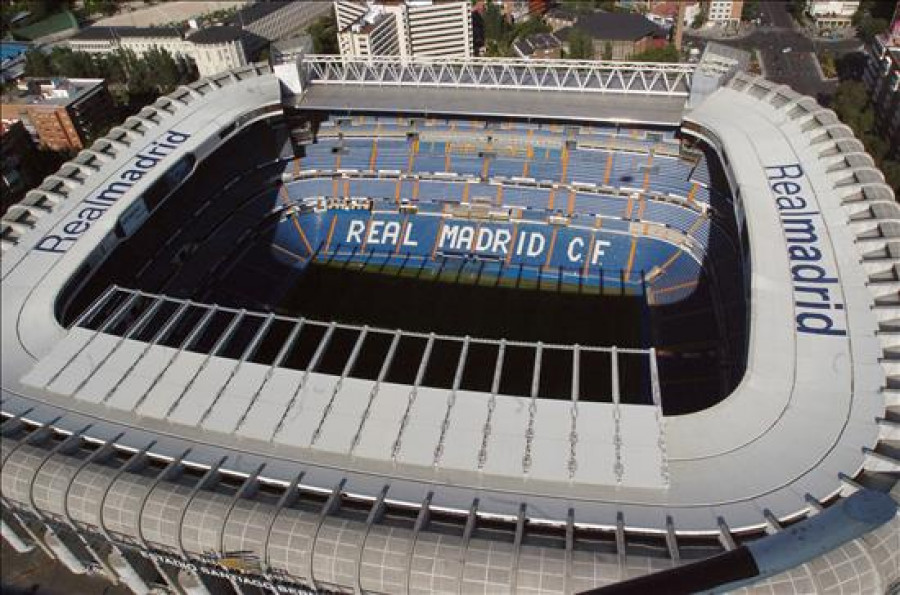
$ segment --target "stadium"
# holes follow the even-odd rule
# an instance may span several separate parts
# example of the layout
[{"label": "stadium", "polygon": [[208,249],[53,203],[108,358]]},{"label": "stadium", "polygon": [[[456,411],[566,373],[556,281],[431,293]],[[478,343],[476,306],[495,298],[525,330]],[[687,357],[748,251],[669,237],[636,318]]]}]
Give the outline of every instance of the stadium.
[{"label": "stadium", "polygon": [[[2,223],[2,535],[17,550],[39,547],[77,573],[94,566],[138,593],[160,586],[178,592],[484,592],[563,593],[666,585],[670,593],[711,589],[690,569],[726,569],[728,591],[886,593],[900,581],[900,523],[896,511],[900,440],[897,369],[899,209],[892,190],[849,128],[813,99],[706,57],[699,65],[523,60],[356,61],[307,54],[234,71],[181,88],[113,129],[11,208]],[[753,552],[753,572],[736,556]]]}]

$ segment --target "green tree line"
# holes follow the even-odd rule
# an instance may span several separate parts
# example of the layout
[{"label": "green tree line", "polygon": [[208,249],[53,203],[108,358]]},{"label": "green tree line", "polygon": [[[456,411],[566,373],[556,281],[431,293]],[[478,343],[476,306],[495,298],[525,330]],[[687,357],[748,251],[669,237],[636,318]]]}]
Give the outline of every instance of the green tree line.
[{"label": "green tree line", "polygon": [[493,57],[511,57],[516,55],[512,46],[517,39],[540,33],[548,33],[552,30],[541,17],[531,17],[518,23],[513,23],[504,16],[499,5],[492,1],[488,0],[480,17],[483,30],[485,52],[484,56]]},{"label": "green tree line", "polygon": [[859,7],[852,20],[852,24],[857,28],[857,32],[860,38],[869,43],[874,39],[875,35],[886,32],[890,25],[890,20],[892,16],[894,7],[894,3],[882,0],[862,0]]},{"label": "green tree line", "polygon": [[888,158],[892,148],[889,142],[881,136],[876,128],[875,114],[865,84],[860,81],[851,80],[843,82],[839,85],[831,106],[841,120],[851,128],[856,136],[862,141],[866,148],[884,174],[887,183],[895,189],[900,189],[900,161]]},{"label": "green tree line", "polygon": [[55,47],[49,54],[33,49],[25,55],[25,77],[63,76],[69,78],[102,78],[106,80],[117,102],[135,111],[160,95],[172,92],[180,85],[192,82],[198,78],[196,68],[191,61],[174,56],[164,49],[153,48],[140,56],[129,50],[120,50],[103,54],[93,54],[73,51],[68,48]]},{"label": "green tree line", "polygon": [[320,17],[307,27],[307,33],[311,36],[313,47],[313,52],[317,54],[338,54],[339,50],[337,34],[337,24],[335,15],[333,11],[329,11],[326,15]]}]

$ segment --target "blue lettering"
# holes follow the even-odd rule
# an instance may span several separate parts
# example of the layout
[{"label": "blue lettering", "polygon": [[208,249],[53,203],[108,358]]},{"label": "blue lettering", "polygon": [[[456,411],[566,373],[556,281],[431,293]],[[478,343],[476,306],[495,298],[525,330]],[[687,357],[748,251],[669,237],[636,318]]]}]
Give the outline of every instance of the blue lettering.
[{"label": "blue lettering", "polygon": [[[111,182],[90,199],[82,200],[82,204],[93,206],[76,211],[75,218],[61,224],[62,230],[69,235],[63,236],[51,234],[41,239],[35,247],[36,250],[60,254],[65,253],[78,238],[89,229],[92,223],[97,220],[133,186],[133,182],[140,180],[145,173],[132,168],[136,167],[145,170],[155,167],[166,154],[158,153],[154,147],[149,153],[157,157],[136,154],[133,162],[118,175],[122,181]],[[166,133],[166,144],[153,141],[152,145],[174,149],[191,135],[171,130]]]}]

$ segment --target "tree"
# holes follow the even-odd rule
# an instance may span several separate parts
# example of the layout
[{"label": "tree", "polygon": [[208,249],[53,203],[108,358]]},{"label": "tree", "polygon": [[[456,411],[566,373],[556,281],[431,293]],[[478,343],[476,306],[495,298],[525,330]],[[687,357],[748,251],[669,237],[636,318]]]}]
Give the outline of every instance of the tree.
[{"label": "tree", "polygon": [[743,5],[741,16],[741,21],[752,21],[759,17],[760,13],[759,0],[746,0]]},{"label": "tree", "polygon": [[105,16],[110,16],[118,12],[119,7],[118,3],[112,0],[84,0],[84,13],[88,15],[101,14]]},{"label": "tree", "polygon": [[104,78],[104,73],[99,70],[92,55],[84,52],[76,52],[67,47],[53,47],[50,56],[52,62],[54,74],[60,75],[71,78]]},{"label": "tree", "polygon": [[887,31],[890,23],[887,19],[874,17],[870,15],[864,15],[857,26],[857,33],[860,38],[867,43],[871,43],[876,36]]},{"label": "tree", "polygon": [[618,4],[617,0],[563,0],[562,3],[564,7],[570,10],[581,13],[592,12],[599,10],[607,12],[622,12],[627,10]]},{"label": "tree", "polygon": [[484,56],[487,57],[509,57],[509,46],[502,46],[495,40],[489,40],[485,43]]},{"label": "tree", "polygon": [[871,130],[874,125],[874,114],[868,101],[868,93],[864,83],[857,81],[846,81],[839,85],[832,104],[832,108],[843,122],[849,126],[857,137],[862,139],[863,135]]},{"label": "tree", "polygon": [[824,51],[819,62],[825,78],[833,78],[837,76],[837,67],[834,55],[829,51]]},{"label": "tree", "polygon": [[862,21],[867,17],[877,19],[882,19],[888,21],[892,18],[895,3],[889,1],[879,0],[862,0],[852,18],[852,25],[859,26]]},{"label": "tree", "polygon": [[652,48],[631,56],[630,60],[634,61],[651,62],[679,62],[681,57],[679,52],[672,44],[668,44],[660,48]]},{"label": "tree", "polygon": [[511,28],[511,26],[503,15],[499,6],[492,1],[488,0],[485,5],[485,8],[482,14],[485,41],[492,40],[499,42],[505,38]]},{"label": "tree", "polygon": [[592,38],[586,33],[579,29],[572,29],[568,37],[568,46],[569,48],[567,56],[573,59],[594,59],[594,48]]},{"label": "tree", "polygon": [[611,41],[606,41],[604,45],[603,56],[603,60],[612,60],[613,52],[613,47]]},{"label": "tree", "polygon": [[900,161],[892,160],[886,160],[881,163],[881,169],[885,176],[886,181],[893,189],[900,189]]},{"label": "tree", "polygon": [[183,77],[178,63],[169,52],[164,49],[154,47],[145,54],[143,59],[146,64],[149,71],[152,75],[150,78],[156,90],[163,94],[172,92],[180,83]]},{"label": "tree", "polygon": [[329,12],[312,23],[307,29],[313,41],[313,52],[319,54],[339,54],[339,49],[337,35],[337,23],[333,11]]},{"label": "tree", "polygon": [[851,79],[860,80],[868,66],[868,55],[862,52],[852,52],[841,55],[838,59],[836,64],[838,75],[842,80]]},{"label": "tree", "polygon": [[133,113],[154,100],[161,94],[169,93],[179,86],[196,80],[198,75],[194,63],[182,57],[175,57],[164,49],[152,48],[140,57],[130,50],[121,50],[97,56],[82,52],[75,52],[68,48],[55,47],[48,56],[35,51],[26,54],[26,76],[62,76],[70,78],[104,78],[118,103],[128,112]]},{"label": "tree", "polygon": [[802,24],[805,20],[806,0],[790,0],[787,7],[787,11],[792,15],[795,20]]},{"label": "tree", "polygon": [[24,73],[26,77],[41,77],[50,76],[53,72],[53,66],[49,56],[40,50],[32,49],[25,54],[25,64]]},{"label": "tree", "polygon": [[691,25],[692,29],[698,29],[702,27],[705,23],[707,19],[706,6],[705,4],[701,4],[701,9],[694,18],[694,19]]},{"label": "tree", "polygon": [[515,38],[524,37],[540,33],[548,33],[551,31],[551,27],[540,17],[533,16],[516,25],[514,33]]}]

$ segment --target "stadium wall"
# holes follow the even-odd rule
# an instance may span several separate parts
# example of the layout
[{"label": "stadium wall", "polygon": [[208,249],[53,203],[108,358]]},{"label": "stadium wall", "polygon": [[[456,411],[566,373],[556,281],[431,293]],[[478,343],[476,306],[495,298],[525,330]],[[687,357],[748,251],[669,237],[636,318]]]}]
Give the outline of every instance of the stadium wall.
[{"label": "stadium wall", "polygon": [[[277,583],[282,566],[298,584],[356,588],[365,583],[375,589],[411,584],[416,547],[434,550],[426,581],[445,580],[448,589],[461,584],[484,588],[502,587],[565,590],[580,588],[578,576],[595,585],[678,563],[685,548],[677,542],[701,526],[710,526],[707,535],[727,549],[736,536],[730,527],[780,529],[780,524],[814,512],[838,496],[856,489],[859,468],[882,478],[898,469],[891,447],[898,439],[894,414],[884,408],[899,405],[891,383],[883,393],[883,372],[878,360],[882,345],[875,336],[872,315],[889,322],[895,314],[893,302],[876,302],[873,314],[859,313],[873,304],[871,296],[850,288],[845,305],[852,312],[854,332],[860,327],[868,329],[863,335],[854,335],[853,359],[858,369],[849,416],[841,421],[854,435],[835,446],[802,473],[788,506],[767,496],[754,503],[755,517],[746,509],[731,509],[720,502],[704,502],[712,517],[676,505],[655,511],[660,527],[655,533],[660,540],[659,556],[627,554],[625,521],[632,515],[620,516],[606,528],[609,553],[577,551],[572,545],[575,512],[557,526],[565,537],[556,547],[535,547],[525,540],[529,508],[522,503],[518,515],[501,516],[509,522],[505,540],[480,539],[472,535],[480,524],[490,536],[492,514],[478,516],[477,499],[469,511],[458,541],[444,538],[443,533],[424,530],[429,516],[431,497],[412,507],[412,535],[398,530],[399,542],[393,544],[391,524],[378,525],[390,503],[385,491],[369,488],[367,497],[353,497],[344,479],[325,489],[321,480],[304,491],[306,500],[315,504],[311,517],[290,504],[298,503],[300,475],[293,482],[269,481],[268,485],[281,485],[273,507],[249,499],[260,483],[261,471],[232,473],[207,453],[181,449],[184,443],[125,424],[110,423],[95,411],[43,396],[36,398],[14,380],[35,363],[65,331],[49,327],[57,294],[81,263],[112,229],[114,217],[125,212],[128,202],[117,202],[64,253],[28,250],[25,240],[34,242],[57,229],[61,216],[71,214],[80,202],[44,221],[24,217],[40,210],[36,204],[88,196],[84,191],[101,187],[101,182],[83,183],[97,172],[110,172],[131,152],[128,142],[146,134],[139,119],[130,122],[131,130],[114,130],[110,139],[98,143],[95,155],[87,153],[48,182],[4,223],[4,238],[20,242],[5,251],[3,263],[3,327],[4,369],[3,480],[4,512],[18,518],[21,528],[51,525],[75,533],[98,531],[112,542],[179,559],[211,545],[221,544],[227,525],[233,522],[242,530],[254,523],[232,519],[237,511],[247,509],[245,519],[258,512],[267,519],[254,525],[268,528],[270,535],[285,528],[284,541],[304,535],[298,552],[274,550],[271,544],[253,550],[275,570],[264,579]],[[813,109],[804,100],[760,80],[740,76],[731,83],[734,91],[751,93],[754,99],[769,98],[785,112],[803,108],[798,127],[810,126],[799,137],[820,149],[797,148],[803,160],[823,159],[827,162],[805,170],[837,184],[841,198],[853,202],[845,208],[852,212],[849,226],[874,254],[880,250],[890,258],[892,232],[898,219],[892,195],[868,165],[854,166],[841,147],[853,145],[844,128],[828,121],[827,112]],[[897,520],[890,526],[846,547],[840,554],[861,560],[856,585],[880,589],[896,578]],[[714,445],[716,431],[729,432],[732,426],[711,423],[721,409],[668,425],[676,466],[681,464],[680,457],[691,456],[690,447],[698,444],[685,435],[712,439],[703,447]],[[182,104],[176,106],[174,98],[159,100],[181,116],[202,117],[203,89],[259,87],[256,79],[242,86],[240,72],[221,77],[218,84],[207,81],[180,94]],[[776,460],[784,464],[783,470],[797,462],[787,444],[802,447],[793,432],[774,455],[764,458],[756,451],[756,462],[735,457],[719,469],[728,476]],[[828,583],[827,575],[839,558],[832,558],[796,571],[807,578],[792,585]],[[801,427],[819,431],[834,403],[820,401],[799,414],[809,416]],[[382,564],[387,551],[397,556],[394,578],[369,576],[362,566],[367,559]],[[736,174],[736,189],[748,198],[766,189],[756,174]],[[217,123],[210,126],[210,134],[217,133],[247,107],[236,100],[230,113],[203,114]],[[726,111],[710,108],[709,118],[717,124],[705,123],[702,111],[689,116],[688,120],[712,130],[718,128]],[[866,284],[849,253],[840,265],[855,288]],[[127,461],[107,472],[99,462],[116,453]],[[214,493],[238,476],[241,487],[220,498]],[[371,543],[387,544],[379,554],[367,553],[369,535],[378,535]],[[830,194],[824,181],[810,180],[819,198]],[[730,134],[716,134],[730,146],[747,145]],[[778,340],[761,346],[777,355],[785,352]],[[746,495],[755,488],[740,481],[731,487]],[[36,291],[29,277],[36,271],[44,285]],[[183,105],[193,103],[198,113],[180,111]],[[809,477],[814,471],[823,475],[818,486]],[[828,230],[834,230],[846,222],[828,221]],[[549,565],[539,573],[530,572],[544,561]],[[736,417],[743,422],[757,417],[755,413]],[[315,472],[311,479],[335,478]],[[182,528],[172,522],[179,517],[186,521]],[[840,396],[826,390],[815,396]],[[831,329],[845,330],[834,320]],[[177,131],[194,136],[192,131],[182,128]],[[87,485],[79,484],[81,475],[88,479]],[[891,336],[880,338],[890,346]],[[758,360],[753,367],[767,367]],[[122,446],[102,448],[103,443]],[[347,515],[335,515],[342,507]],[[721,474],[711,476],[721,483]],[[755,298],[754,306],[765,302]],[[13,302],[22,308],[7,307]],[[15,333],[26,329],[21,338]]]}]

